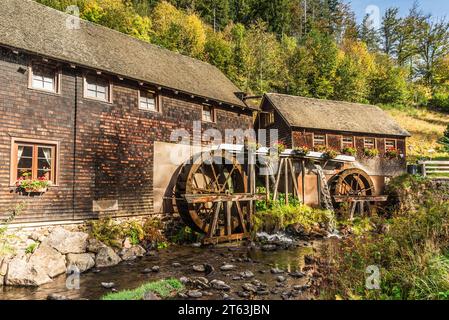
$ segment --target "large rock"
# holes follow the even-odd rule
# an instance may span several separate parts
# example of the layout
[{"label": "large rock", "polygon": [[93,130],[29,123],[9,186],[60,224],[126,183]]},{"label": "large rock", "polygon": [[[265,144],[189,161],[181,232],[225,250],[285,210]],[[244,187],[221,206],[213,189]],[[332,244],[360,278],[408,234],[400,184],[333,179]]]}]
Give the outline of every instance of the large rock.
[{"label": "large rock", "polygon": [[121,260],[121,258],[116,254],[112,248],[108,247],[104,247],[99,250],[96,256],[96,260],[95,263],[96,267],[107,267],[117,265]]},{"label": "large rock", "polygon": [[103,248],[107,247],[107,246],[97,239],[93,238],[91,238],[88,240],[87,249],[88,252],[97,253]]},{"label": "large rock", "polygon": [[95,265],[95,254],[91,253],[84,253],[80,254],[67,254],[66,258],[67,262],[67,268],[71,268],[75,267],[78,268],[79,272],[84,272],[94,267]]},{"label": "large rock", "polygon": [[122,259],[123,260],[127,261],[136,259],[138,257],[142,257],[146,252],[146,250],[142,247],[138,245],[135,245],[128,248],[124,247],[119,254]]},{"label": "large rock", "polygon": [[14,258],[9,264],[8,271],[5,284],[15,286],[39,286],[43,284],[48,283],[52,281],[50,277],[48,276],[46,271],[42,269],[38,266],[27,263],[25,259],[18,258]]},{"label": "large rock", "polygon": [[66,268],[65,257],[60,253],[56,250],[46,244],[41,244],[32,255],[28,262],[30,264],[33,266],[43,270],[51,278],[57,276],[66,272]]},{"label": "large rock", "polygon": [[42,243],[50,246],[57,250],[62,254],[75,253],[82,253],[86,252],[88,235],[87,233],[79,232],[71,232],[61,227],[56,227]]}]

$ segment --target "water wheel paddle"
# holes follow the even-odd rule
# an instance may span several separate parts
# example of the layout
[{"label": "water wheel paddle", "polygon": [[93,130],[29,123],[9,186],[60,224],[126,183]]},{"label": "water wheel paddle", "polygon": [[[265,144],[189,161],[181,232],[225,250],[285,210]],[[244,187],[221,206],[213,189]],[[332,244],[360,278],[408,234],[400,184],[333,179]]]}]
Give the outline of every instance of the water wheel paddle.
[{"label": "water wheel paddle", "polygon": [[[334,177],[331,182],[331,192],[333,196],[347,197],[351,206],[351,219],[356,212],[361,215],[370,214],[372,209],[372,203],[362,198],[366,196],[373,196],[375,192],[375,187],[369,175],[364,171],[360,169],[349,169],[341,172]],[[342,203],[337,203],[336,206],[341,207]],[[353,201],[350,199],[357,199]]]},{"label": "water wheel paddle", "polygon": [[243,168],[237,161],[234,156],[225,151],[210,151],[200,153],[191,158],[187,163],[182,166],[178,178],[175,191],[177,202],[178,211],[184,222],[195,231],[202,233],[209,234],[209,236],[224,235],[229,227],[233,233],[238,231],[241,226],[240,222],[245,215],[242,214],[243,209],[238,202],[235,206],[226,202],[206,201],[196,203],[192,203],[186,200],[193,196],[204,196],[204,199],[237,194],[243,194],[247,192],[247,187],[245,181],[245,174]]}]

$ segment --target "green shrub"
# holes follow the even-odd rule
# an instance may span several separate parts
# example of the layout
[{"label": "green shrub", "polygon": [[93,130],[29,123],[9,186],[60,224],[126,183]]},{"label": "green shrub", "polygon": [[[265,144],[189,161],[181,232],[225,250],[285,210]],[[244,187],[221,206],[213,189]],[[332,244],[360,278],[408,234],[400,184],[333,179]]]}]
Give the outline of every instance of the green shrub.
[{"label": "green shrub", "polygon": [[162,223],[160,219],[154,218],[149,218],[144,222],[143,227],[143,239],[148,242],[156,245],[161,243],[165,243],[167,238],[163,235],[162,231],[163,227]]},{"label": "green shrub", "polygon": [[122,246],[122,241],[124,237],[124,232],[123,227],[119,224],[115,222],[110,218],[103,218],[96,221],[92,221],[89,223],[90,227],[90,235],[100,241],[107,245],[112,247],[119,248]]},{"label": "green shrub", "polygon": [[[326,264],[322,271],[329,275],[322,287],[323,297],[329,298],[356,299],[443,299],[449,291],[449,260],[447,255],[449,248],[449,203],[427,201],[418,208],[405,214],[392,214],[393,218],[388,221],[389,229],[385,234],[368,233],[360,237],[346,239],[334,245],[323,253],[326,258],[332,260],[333,264]],[[372,265],[380,267],[381,283],[381,290],[369,290],[365,288],[366,275],[366,268]],[[402,177],[403,183],[411,181]]]},{"label": "green shrub", "polygon": [[145,238],[145,232],[143,226],[139,222],[135,221],[129,221],[122,225],[123,229],[123,234],[124,236],[129,238],[131,243],[131,244],[136,245],[140,244]]},{"label": "green shrub", "polygon": [[357,149],[352,147],[347,147],[343,149],[342,152],[345,155],[352,156],[356,156],[357,152]]},{"label": "green shrub", "polygon": [[34,252],[37,248],[39,243],[35,242],[31,244],[25,249],[25,252],[26,254],[30,254],[34,253]]},{"label": "green shrub", "polygon": [[182,226],[178,231],[171,239],[172,242],[178,244],[195,243],[201,241],[201,239],[203,235],[201,235],[191,229],[190,227],[186,226]]},{"label": "green shrub", "polygon": [[369,158],[373,158],[378,156],[379,155],[379,151],[378,149],[364,148],[364,152],[363,150],[365,156]]},{"label": "green shrub", "polygon": [[254,214],[253,228],[255,232],[263,231],[270,232],[275,232],[284,230],[289,226],[295,224],[300,224],[306,231],[310,231],[315,227],[321,226],[325,228],[328,228],[332,222],[333,218],[333,214],[329,211],[314,209],[308,206],[300,204],[292,204],[288,205],[278,205],[272,206],[266,210],[262,211],[256,211],[255,216]]}]

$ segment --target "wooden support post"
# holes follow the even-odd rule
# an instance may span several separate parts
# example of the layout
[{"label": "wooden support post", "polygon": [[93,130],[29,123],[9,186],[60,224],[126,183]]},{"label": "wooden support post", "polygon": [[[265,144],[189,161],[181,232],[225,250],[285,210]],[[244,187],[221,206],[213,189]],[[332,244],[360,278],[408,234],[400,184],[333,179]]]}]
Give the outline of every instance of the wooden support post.
[{"label": "wooden support post", "polygon": [[232,202],[230,201],[229,200],[226,204],[226,225],[227,235],[231,235],[232,234],[231,221],[231,216]]},{"label": "wooden support post", "polygon": [[265,180],[266,196],[266,202],[268,203],[270,200],[270,191],[269,178],[268,174],[266,175],[265,176]]},{"label": "wooden support post", "polygon": [[293,192],[294,196],[296,199],[300,200],[298,185],[297,180],[296,173],[291,159],[289,159],[289,162],[291,173],[293,184],[293,188],[294,188]]},{"label": "wooden support post", "polygon": [[285,197],[285,204],[288,205],[289,203],[289,184],[288,177],[289,179],[288,164],[288,159],[285,159],[284,164],[284,173]]},{"label": "wooden support post", "polygon": [[306,171],[305,164],[305,160],[301,160],[301,172],[302,178],[301,176],[302,182],[302,201],[304,205],[305,203],[305,177]]},{"label": "wooden support post", "polygon": [[282,169],[284,159],[281,158],[278,166],[278,170],[277,174],[274,188],[273,201],[275,201],[277,200],[278,190],[280,180]]},{"label": "wooden support post", "polygon": [[219,215],[219,213],[222,203],[217,201],[215,210],[214,215],[211,226],[208,233],[208,237],[213,237],[215,234],[217,224]]}]

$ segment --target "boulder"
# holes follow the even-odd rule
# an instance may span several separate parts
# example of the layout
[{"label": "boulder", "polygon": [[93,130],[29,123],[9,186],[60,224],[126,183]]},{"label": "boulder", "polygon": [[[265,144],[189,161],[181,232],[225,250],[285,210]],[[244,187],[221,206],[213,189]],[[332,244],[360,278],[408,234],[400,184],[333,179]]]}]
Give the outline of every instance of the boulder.
[{"label": "boulder", "polygon": [[108,247],[104,247],[99,250],[96,256],[96,258],[95,263],[96,267],[108,267],[116,265],[120,262],[121,262],[121,258],[116,254],[112,248]]},{"label": "boulder", "polygon": [[87,250],[88,252],[97,253],[103,248],[104,248],[108,247],[100,241],[94,238],[90,238],[87,243]]},{"label": "boulder", "polygon": [[50,277],[47,274],[46,270],[41,269],[39,266],[27,263],[25,259],[18,258],[14,258],[9,264],[8,271],[5,284],[13,286],[39,286],[43,284],[48,283],[52,281]]},{"label": "boulder", "polygon": [[4,285],[5,280],[7,273],[8,270],[9,258],[4,257],[0,257],[0,287]]},{"label": "boulder", "polygon": [[30,258],[28,262],[31,266],[41,269],[51,278],[55,277],[66,272],[66,263],[64,255],[63,255],[53,248],[46,244],[42,243],[35,251]]},{"label": "boulder", "polygon": [[122,259],[122,260],[127,261],[136,259],[138,257],[143,257],[146,252],[146,250],[142,247],[138,245],[135,245],[128,248],[124,247],[119,254]]},{"label": "boulder", "polygon": [[86,252],[88,234],[81,232],[71,232],[61,227],[56,227],[42,243],[50,246],[57,250],[62,254],[75,253],[82,253]]},{"label": "boulder", "polygon": [[217,290],[222,290],[226,291],[230,290],[230,286],[228,285],[223,281],[214,279],[210,283],[211,287]]},{"label": "boulder", "polygon": [[67,262],[67,268],[71,268],[75,267],[78,268],[79,272],[84,272],[94,267],[95,265],[95,254],[91,253],[72,254],[71,252],[71,254],[67,254],[66,258]]},{"label": "boulder", "polygon": [[237,267],[231,264],[226,264],[220,267],[221,272],[222,271],[230,271],[235,269]]},{"label": "boulder", "polygon": [[161,298],[159,297],[154,293],[150,291],[148,292],[146,292],[143,296],[143,300],[161,300]]}]

